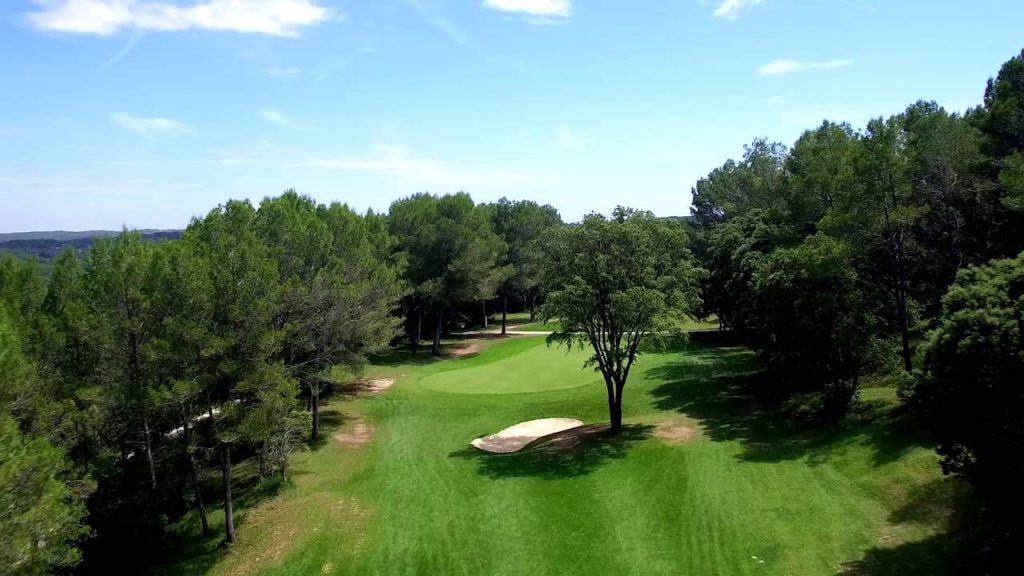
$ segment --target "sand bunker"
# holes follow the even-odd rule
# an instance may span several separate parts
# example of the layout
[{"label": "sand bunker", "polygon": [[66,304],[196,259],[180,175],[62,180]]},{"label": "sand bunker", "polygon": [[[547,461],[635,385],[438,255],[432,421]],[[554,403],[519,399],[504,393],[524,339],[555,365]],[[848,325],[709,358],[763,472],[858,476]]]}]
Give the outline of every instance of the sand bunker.
[{"label": "sand bunker", "polygon": [[369,392],[374,394],[382,392],[388,389],[395,383],[395,379],[371,379],[373,380],[368,380],[363,383],[364,389]]},{"label": "sand bunker", "polygon": [[492,435],[479,438],[472,441],[471,445],[481,450],[494,453],[510,453],[518,451],[530,443],[539,438],[578,427],[583,425],[583,421],[567,418],[547,418],[522,422]]}]

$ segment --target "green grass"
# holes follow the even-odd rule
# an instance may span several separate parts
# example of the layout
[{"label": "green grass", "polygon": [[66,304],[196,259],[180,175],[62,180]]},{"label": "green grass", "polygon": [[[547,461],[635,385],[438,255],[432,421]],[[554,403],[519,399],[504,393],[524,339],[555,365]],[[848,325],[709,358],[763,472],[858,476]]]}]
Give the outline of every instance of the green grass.
[{"label": "green grass", "polygon": [[561,330],[561,324],[556,321],[549,323],[537,322],[511,326],[508,328],[511,330],[525,332],[552,332]]},{"label": "green grass", "polygon": [[[959,485],[942,477],[928,442],[892,414],[893,396],[891,389],[866,390],[854,415],[845,424],[822,429],[797,427],[748,393],[761,384],[756,359],[746,350],[698,343],[643,357],[626,388],[626,431],[616,439],[597,438],[565,451],[535,449],[512,455],[488,455],[467,447],[471,439],[532,418],[567,416],[590,422],[607,421],[604,389],[590,369],[581,370],[581,356],[549,347],[538,337],[496,341],[473,357],[436,361],[406,353],[381,358],[371,375],[400,379],[393,389],[375,397],[336,396],[325,408],[326,443],[295,458],[292,484],[277,497],[241,511],[238,543],[228,551],[186,534],[196,525],[190,516],[181,522],[188,544],[178,562],[162,567],[163,573],[415,575],[420,574],[502,575],[525,574],[594,575],[937,574],[948,559],[948,502]],[[357,419],[373,428],[373,441],[361,447],[341,446],[330,435],[353,428]],[[681,445],[660,439],[664,425],[693,427],[697,435]]]}]

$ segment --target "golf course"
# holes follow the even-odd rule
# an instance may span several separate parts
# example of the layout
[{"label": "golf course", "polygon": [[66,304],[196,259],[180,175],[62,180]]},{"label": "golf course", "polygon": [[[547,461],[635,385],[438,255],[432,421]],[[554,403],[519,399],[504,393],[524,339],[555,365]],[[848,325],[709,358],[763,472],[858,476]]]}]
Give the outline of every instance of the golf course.
[{"label": "golf course", "polygon": [[[219,544],[223,515],[211,514],[212,534],[201,538],[194,515],[186,515],[175,527],[186,547],[160,573],[238,575],[334,574],[587,575],[624,574],[820,575],[825,574],[936,574],[948,560],[943,538],[960,481],[942,477],[934,450],[898,417],[895,389],[866,384],[849,418],[829,427],[802,425],[756,393],[767,386],[756,356],[746,349],[697,339],[641,354],[625,395],[623,431],[614,437],[602,433],[609,414],[601,375],[583,365],[588,353],[547,345],[543,335],[446,341],[444,358],[398,351],[374,359],[361,384],[336,387],[322,407],[323,437],[318,445],[294,457],[289,480],[268,495],[246,480],[245,463],[236,470],[238,541],[227,549]],[[515,454],[492,454],[470,447],[470,441],[520,422],[543,418],[575,418],[585,426],[538,440]]]}]

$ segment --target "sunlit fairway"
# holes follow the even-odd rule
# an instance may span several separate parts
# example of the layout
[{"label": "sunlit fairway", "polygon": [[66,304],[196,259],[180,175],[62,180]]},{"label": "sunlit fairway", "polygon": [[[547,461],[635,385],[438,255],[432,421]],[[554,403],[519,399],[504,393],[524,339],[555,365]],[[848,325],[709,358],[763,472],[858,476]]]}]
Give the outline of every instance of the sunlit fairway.
[{"label": "sunlit fairway", "polygon": [[542,337],[487,341],[478,355],[435,361],[400,353],[378,360],[370,375],[397,378],[396,386],[378,395],[335,393],[325,411],[325,443],[295,458],[290,487],[240,512],[239,542],[229,550],[217,547],[218,534],[203,542],[193,535],[195,520],[188,516],[180,526],[190,543],[179,563],[162,567],[163,573],[420,575],[785,574],[934,574],[947,562],[942,534],[948,517],[945,503],[956,484],[941,477],[934,454],[890,413],[896,399],[892,389],[868,388],[854,415],[841,427],[803,431],[746,394],[759,368],[752,354],[743,349],[697,343],[643,356],[627,388],[625,409],[627,428],[616,440],[595,435],[574,446],[541,445],[516,454],[490,455],[468,447],[471,440],[527,419],[570,416],[591,424],[607,421],[605,393],[598,374],[581,368],[584,355],[546,346]]}]

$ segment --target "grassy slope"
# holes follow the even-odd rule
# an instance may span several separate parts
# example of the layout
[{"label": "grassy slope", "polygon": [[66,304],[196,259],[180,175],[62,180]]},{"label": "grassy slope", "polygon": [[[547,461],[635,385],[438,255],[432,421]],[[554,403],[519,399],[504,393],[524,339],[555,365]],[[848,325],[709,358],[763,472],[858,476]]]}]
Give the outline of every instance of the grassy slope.
[{"label": "grassy slope", "polygon": [[[259,574],[840,574],[855,568],[874,574],[934,574],[943,561],[943,506],[954,484],[940,477],[932,451],[919,445],[887,414],[892,390],[867,390],[865,409],[847,426],[821,431],[796,431],[746,397],[738,387],[756,367],[748,351],[692,343],[685,352],[645,355],[626,392],[626,419],[633,423],[620,440],[556,455],[533,452],[503,456],[485,455],[465,447],[470,439],[534,417],[571,416],[590,422],[606,420],[603,386],[595,385],[531,394],[452,394],[423,388],[420,382],[482,388],[511,371],[543,373],[545,383],[580,379],[579,358],[544,348],[543,337],[499,342],[476,357],[434,362],[395,355],[374,369],[375,375],[401,377],[397,386],[381,396],[359,399],[338,398],[328,406],[327,426],[346,431],[357,417],[374,426],[375,441],[357,449],[330,442],[295,459],[293,485],[275,499],[241,515],[238,544],[227,554],[207,544],[190,549],[180,564],[165,567],[168,573]],[[701,421],[703,436],[686,445],[669,445],[652,436],[648,423],[683,414]]]}]

